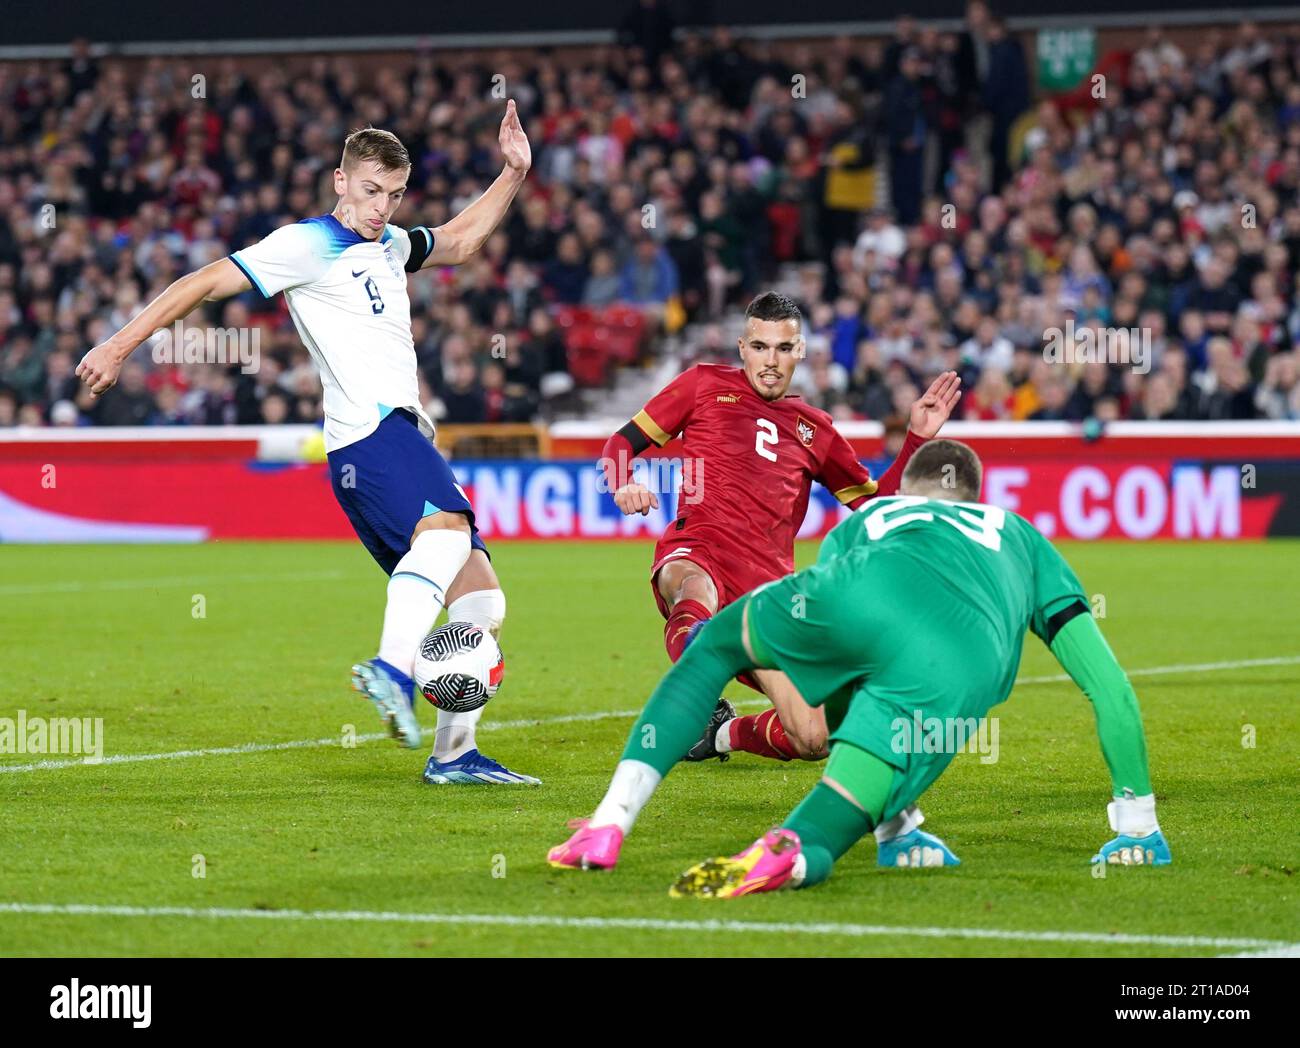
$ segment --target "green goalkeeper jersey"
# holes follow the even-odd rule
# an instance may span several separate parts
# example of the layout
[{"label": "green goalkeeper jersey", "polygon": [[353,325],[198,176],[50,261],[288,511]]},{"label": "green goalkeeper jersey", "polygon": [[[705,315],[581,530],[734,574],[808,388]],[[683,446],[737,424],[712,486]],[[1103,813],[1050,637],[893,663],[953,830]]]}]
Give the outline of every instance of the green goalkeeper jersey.
[{"label": "green goalkeeper jersey", "polygon": [[[1111,772],[1113,796],[1151,793],[1140,713],[1132,688],[1090,615],[1079,580],[1049,542],[1019,516],[989,505],[897,496],[877,498],[839,524],[826,539],[816,565],[760,587],[721,611],[707,625],[660,684],[629,739],[623,758],[648,763],[663,775],[696,742],[721,688],[737,671],[758,667],[784,671],[809,706],[824,707],[832,745],[845,744],[865,750],[896,770],[883,816],[886,820],[917,799],[943,770],[979,719],[1011,693],[1027,627],[1039,635],[1093,704],[1103,754]],[[674,731],[673,741],[647,751],[644,730],[655,725],[657,738]],[[944,746],[930,747],[931,725],[941,721]],[[924,745],[901,729],[919,724]]]},{"label": "green goalkeeper jersey", "polygon": [[1075,573],[1047,539],[1021,516],[992,505],[943,501],[910,496],[877,497],[834,528],[825,539],[818,556],[818,565],[858,549],[907,559],[906,571],[916,580],[916,591],[942,595],[954,604],[963,604],[983,620],[982,639],[990,640],[1006,662],[1007,692],[1017,670],[1026,628],[1050,644],[1054,632],[1053,617],[1078,601],[1088,603]]},{"label": "green goalkeeper jersey", "polygon": [[893,801],[912,801],[942,769],[948,756],[897,758],[890,732],[900,717],[979,718],[1012,692],[1027,628],[1042,639],[1091,701],[1116,797],[1127,789],[1144,796],[1150,787],[1140,713],[1130,684],[1091,617],[1080,581],[1052,544],[1020,516],[990,505],[899,496],[874,499],[828,534],[815,566],[755,591],[749,604],[750,638],[762,664],[783,669],[811,705],[826,705],[833,734],[906,769]]}]

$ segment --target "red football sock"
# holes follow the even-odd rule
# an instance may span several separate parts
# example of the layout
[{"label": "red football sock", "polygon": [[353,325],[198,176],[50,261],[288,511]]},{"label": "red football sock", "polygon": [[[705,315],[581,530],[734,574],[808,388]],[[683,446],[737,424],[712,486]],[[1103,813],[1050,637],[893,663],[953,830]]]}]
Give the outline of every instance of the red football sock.
[{"label": "red football sock", "polygon": [[789,739],[775,709],[769,709],[757,714],[735,718],[729,722],[730,743],[732,751],[741,751],[781,760],[793,760],[799,756]]},{"label": "red football sock", "polygon": [[666,650],[671,661],[675,663],[681,656],[692,628],[696,623],[705,621],[711,617],[711,613],[705,605],[698,601],[688,599],[677,602],[665,624],[664,637]]}]

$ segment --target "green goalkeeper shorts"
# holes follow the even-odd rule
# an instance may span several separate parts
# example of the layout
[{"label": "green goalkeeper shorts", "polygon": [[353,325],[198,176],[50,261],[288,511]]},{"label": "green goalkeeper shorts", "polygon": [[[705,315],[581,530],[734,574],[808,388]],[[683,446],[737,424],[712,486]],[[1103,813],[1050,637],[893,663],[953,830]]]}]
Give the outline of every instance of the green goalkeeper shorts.
[{"label": "green goalkeeper shorts", "polygon": [[832,742],[844,741],[864,749],[898,770],[883,818],[889,818],[920,797],[977,729],[980,719],[1009,693],[1019,659],[1021,638],[998,637],[991,618],[962,594],[959,580],[948,580],[940,572],[918,571],[915,558],[885,549],[854,551],[760,588],[748,598],[747,614],[749,647],[760,665],[785,671],[809,705],[825,707]]}]

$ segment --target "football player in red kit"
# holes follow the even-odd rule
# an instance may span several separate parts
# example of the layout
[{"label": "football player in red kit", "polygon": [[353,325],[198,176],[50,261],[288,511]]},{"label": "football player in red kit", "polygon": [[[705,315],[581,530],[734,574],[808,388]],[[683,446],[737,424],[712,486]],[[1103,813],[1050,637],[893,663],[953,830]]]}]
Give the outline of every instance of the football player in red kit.
[{"label": "football player in red kit", "polygon": [[[960,397],[960,378],[945,371],[911,407],[907,438],[893,465],[875,482],[827,413],[786,392],[804,349],[801,311],[789,297],[770,291],[757,297],[747,309],[744,336],[739,341],[740,368],[701,364],[684,371],[646,404],[645,408],[605,443],[601,464],[618,508],[626,515],[659,507],[656,494],[632,478],[634,456],[683,434],[683,481],[677,516],[656,546],[651,574],[652,591],[666,622],[664,637],[668,655],[675,662],[701,624],[720,609],[756,587],[793,572],[793,540],[806,512],[812,480],[820,481],[844,504],[855,508],[871,496],[894,494],[910,455],[939,430]],[[749,681],[773,701],[773,709],[742,718],[722,699],[703,739],[686,759],[702,760],[740,750],[780,759],[822,760],[828,751],[824,711],[807,706],[789,680],[779,671],[757,670]]]}]

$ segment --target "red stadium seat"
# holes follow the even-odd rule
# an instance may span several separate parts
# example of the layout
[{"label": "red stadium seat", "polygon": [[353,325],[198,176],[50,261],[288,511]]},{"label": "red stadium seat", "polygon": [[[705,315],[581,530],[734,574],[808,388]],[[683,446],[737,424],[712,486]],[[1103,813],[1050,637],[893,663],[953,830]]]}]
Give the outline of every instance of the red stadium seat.
[{"label": "red stadium seat", "polygon": [[589,323],[576,323],[565,330],[565,340],[569,370],[577,385],[583,387],[599,387],[607,384],[609,355],[604,339],[599,336],[596,327]]},{"label": "red stadium seat", "polygon": [[801,230],[801,216],[798,204],[787,201],[775,201],[768,206],[767,215],[771,230],[771,256],[778,261],[788,261],[797,257]]},{"label": "red stadium seat", "polygon": [[645,315],[635,307],[623,305],[615,305],[606,308],[600,315],[601,328],[611,356],[621,364],[632,364],[639,358],[646,327]]},{"label": "red stadium seat", "polygon": [[579,324],[589,324],[593,318],[593,311],[588,307],[576,305],[559,305],[554,312],[554,318],[557,325],[565,330]]},{"label": "red stadium seat", "polygon": [[621,365],[633,364],[639,355],[640,341],[635,332],[623,327],[604,326],[597,329],[598,335],[610,357]]},{"label": "red stadium seat", "polygon": [[617,326],[635,328],[638,333],[644,329],[645,323],[644,314],[635,306],[616,304],[605,308],[600,318],[603,322],[612,326]]}]

